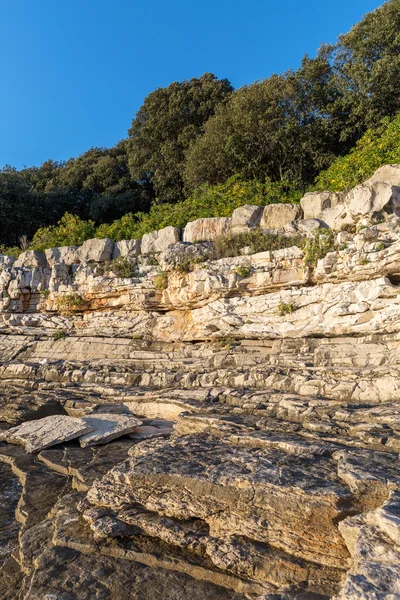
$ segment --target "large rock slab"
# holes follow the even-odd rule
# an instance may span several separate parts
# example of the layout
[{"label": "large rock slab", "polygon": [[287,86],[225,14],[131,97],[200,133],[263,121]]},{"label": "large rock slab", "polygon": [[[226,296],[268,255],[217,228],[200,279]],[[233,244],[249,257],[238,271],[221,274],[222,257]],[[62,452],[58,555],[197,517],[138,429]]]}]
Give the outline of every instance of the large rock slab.
[{"label": "large rock slab", "polygon": [[48,266],[45,254],[36,250],[23,252],[13,264],[14,267],[25,268],[45,268]]},{"label": "large rock slab", "polygon": [[373,176],[364,183],[372,185],[378,182],[384,182],[394,186],[400,186],[400,164],[392,164],[390,165],[385,165],[377,169]]},{"label": "large rock slab", "polygon": [[54,267],[57,264],[63,263],[65,265],[71,266],[71,265],[79,263],[80,259],[79,257],[78,246],[65,246],[61,247],[58,247],[45,250],[45,255],[48,263],[50,267]]},{"label": "large rock slab", "polygon": [[187,242],[212,241],[219,237],[229,234],[231,232],[232,224],[232,219],[225,217],[220,218],[214,217],[216,218],[206,218],[198,219],[187,224],[184,230],[183,239],[186,243]]},{"label": "large rock slab", "polygon": [[259,225],[263,213],[264,207],[262,206],[257,206],[248,204],[234,210],[232,217],[232,233],[237,234],[243,232],[253,228]]},{"label": "large rock slab", "polygon": [[0,440],[23,445],[28,453],[38,452],[57,444],[68,441],[83,435],[93,430],[92,426],[83,420],[76,418],[63,415],[54,415],[31,421],[26,422],[16,427],[10,429],[4,432],[0,433]]},{"label": "large rock slab", "polygon": [[185,242],[179,242],[168,247],[165,251],[160,254],[159,259],[160,266],[166,270],[180,266],[189,266],[192,264],[203,262],[212,257],[214,252],[214,245],[210,242],[204,242],[196,244]]},{"label": "large rock slab", "polygon": [[357,216],[372,215],[386,209],[390,212],[395,212],[399,210],[400,206],[400,187],[394,186],[388,183],[382,182],[378,182],[371,184],[361,184],[349,192],[345,199],[345,204],[348,208],[353,216]]},{"label": "large rock slab", "polygon": [[264,209],[260,224],[261,228],[271,230],[284,229],[293,221],[297,220],[301,214],[301,210],[300,206],[293,204],[276,203],[274,204],[267,205]]},{"label": "large rock slab", "polygon": [[114,242],[107,238],[102,239],[94,239],[86,240],[83,244],[79,249],[79,258],[81,262],[105,262],[111,260],[112,254],[113,252]]},{"label": "large rock slab", "polygon": [[15,257],[7,255],[1,254],[0,255],[0,269],[9,268],[15,263],[16,259]]},{"label": "large rock slab", "polygon": [[141,250],[142,254],[150,254],[162,252],[167,249],[171,245],[180,241],[181,233],[181,229],[170,226],[150,233],[143,236]]},{"label": "large rock slab", "polygon": [[129,240],[122,240],[115,243],[112,255],[112,259],[114,260],[120,257],[125,258],[135,258],[140,255],[142,242],[136,239]]},{"label": "large rock slab", "polygon": [[87,417],[83,419],[92,430],[79,438],[80,444],[82,448],[91,446],[104,444],[121,436],[134,432],[137,426],[142,425],[142,421],[132,416],[117,414],[98,413]]}]

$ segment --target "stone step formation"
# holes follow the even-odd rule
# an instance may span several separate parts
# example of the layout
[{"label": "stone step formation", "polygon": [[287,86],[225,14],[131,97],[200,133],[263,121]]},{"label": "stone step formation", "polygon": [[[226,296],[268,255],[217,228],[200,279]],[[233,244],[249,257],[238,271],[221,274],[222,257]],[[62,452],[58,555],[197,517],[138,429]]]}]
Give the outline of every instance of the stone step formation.
[{"label": "stone step formation", "polygon": [[[400,191],[400,166],[390,165],[379,170],[368,182],[346,194],[307,194],[299,206],[242,207],[229,219],[202,219],[189,224],[183,233],[173,227],[147,235],[142,241],[89,240],[80,248],[59,248],[25,253],[17,260],[1,255],[0,292],[0,598],[24,600],[62,599],[165,600],[375,600],[400,598],[400,219],[397,214]],[[326,255],[309,261],[305,245],[255,253],[244,247],[238,256],[217,259],[213,253],[218,236],[257,230],[289,235],[299,232],[315,244],[315,227],[324,227],[334,239]]]}]

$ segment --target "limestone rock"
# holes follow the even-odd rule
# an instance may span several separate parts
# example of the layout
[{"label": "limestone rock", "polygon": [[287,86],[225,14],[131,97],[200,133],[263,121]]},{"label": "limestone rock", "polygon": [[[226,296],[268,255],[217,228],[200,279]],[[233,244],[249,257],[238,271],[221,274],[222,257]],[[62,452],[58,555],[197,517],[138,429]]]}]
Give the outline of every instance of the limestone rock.
[{"label": "limestone rock", "polygon": [[28,453],[37,452],[62,442],[68,441],[83,435],[92,431],[92,427],[83,420],[63,415],[54,415],[31,421],[26,422],[18,426],[0,434],[0,438],[10,443],[22,444]]},{"label": "limestone rock", "polygon": [[216,218],[206,218],[198,219],[187,224],[184,230],[183,237],[183,241],[187,242],[212,241],[219,237],[229,234],[231,232],[232,224],[232,219],[224,217],[220,218],[214,217]]},{"label": "limestone rock", "polygon": [[400,187],[393,186],[384,182],[377,182],[372,184],[363,184],[358,186],[349,192],[345,198],[345,204],[353,215],[372,215],[386,209],[393,211],[397,211],[400,207]]},{"label": "limestone rock", "polygon": [[16,259],[15,257],[2,254],[0,254],[0,269],[9,268],[15,263]]},{"label": "limestone rock", "polygon": [[78,263],[80,259],[78,251],[79,246],[65,246],[63,247],[53,248],[45,250],[46,259],[50,267],[53,267],[57,264],[62,263],[68,266]]},{"label": "limestone rock", "polygon": [[175,268],[180,265],[189,265],[205,261],[213,256],[214,246],[211,242],[205,242],[194,244],[187,242],[178,242],[178,243],[171,245],[163,252],[159,255],[159,262],[162,268],[166,270]]},{"label": "limestone rock", "polygon": [[122,240],[118,242],[115,242],[113,251],[112,255],[112,259],[114,260],[120,257],[125,258],[135,258],[140,255],[141,251],[141,240],[131,239],[133,240]]},{"label": "limestone rock", "polygon": [[261,218],[263,213],[264,207],[260,206],[250,205],[248,204],[235,209],[232,215],[232,233],[236,234],[253,228],[259,225]]},{"label": "limestone rock", "polygon": [[321,228],[326,227],[326,224],[322,221],[318,219],[312,218],[308,218],[306,219],[302,219],[298,221],[296,225],[298,229],[301,233],[305,233],[307,235],[314,235],[315,231]]},{"label": "limestone rock", "polygon": [[17,260],[13,264],[14,267],[25,268],[47,268],[47,263],[45,254],[36,250],[32,250],[21,253]]},{"label": "limestone rock", "polygon": [[79,442],[82,448],[106,443],[121,436],[134,432],[136,428],[142,424],[140,420],[131,416],[116,414],[97,413],[90,416],[84,417],[83,421],[91,428],[90,432],[80,436]]},{"label": "limestone rock", "polygon": [[395,186],[400,186],[400,164],[393,164],[391,165],[385,165],[377,169],[377,170],[372,176],[372,177],[365,182],[368,185],[373,185],[379,182],[384,182],[390,185]]},{"label": "limestone rock", "polygon": [[172,244],[174,244],[180,241],[181,233],[179,228],[173,227],[166,227],[160,230],[152,232],[143,236],[142,241],[141,250],[142,254],[150,254],[162,252],[168,248]]},{"label": "limestone rock", "polygon": [[301,214],[301,210],[298,205],[290,204],[286,204],[270,204],[265,207],[263,213],[260,223],[260,227],[263,229],[274,230],[284,229],[293,221],[297,220]]},{"label": "limestone rock", "polygon": [[106,238],[104,239],[90,239],[85,241],[79,249],[78,251],[80,262],[105,262],[110,260],[112,256],[114,244],[112,240]]},{"label": "limestone rock", "polygon": [[322,214],[328,209],[335,208],[338,204],[342,204],[342,195],[338,193],[324,191],[326,192],[308,192],[300,201],[301,206],[304,214],[304,219],[322,219]]}]

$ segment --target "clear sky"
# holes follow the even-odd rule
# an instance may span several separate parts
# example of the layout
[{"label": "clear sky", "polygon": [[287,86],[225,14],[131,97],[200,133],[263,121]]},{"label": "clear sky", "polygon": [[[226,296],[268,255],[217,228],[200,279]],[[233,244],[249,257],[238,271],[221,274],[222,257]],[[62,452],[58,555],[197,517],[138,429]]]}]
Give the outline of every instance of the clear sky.
[{"label": "clear sky", "polygon": [[334,42],[338,35],[347,31],[367,12],[381,5],[383,0],[190,0],[57,0],[0,0],[0,45],[1,61],[0,82],[0,167],[7,163],[17,167],[39,165],[46,159],[65,160],[95,146],[111,146],[124,137],[133,117],[147,94],[158,87],[210,72],[221,78],[227,77],[235,88],[298,66],[304,53],[314,56],[321,42]]}]

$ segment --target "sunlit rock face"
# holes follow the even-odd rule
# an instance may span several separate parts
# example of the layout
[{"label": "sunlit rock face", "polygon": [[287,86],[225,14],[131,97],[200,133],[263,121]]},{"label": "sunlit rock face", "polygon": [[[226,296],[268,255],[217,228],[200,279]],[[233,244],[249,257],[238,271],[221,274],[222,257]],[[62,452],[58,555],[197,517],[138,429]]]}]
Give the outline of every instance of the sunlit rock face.
[{"label": "sunlit rock face", "polygon": [[[0,255],[0,598],[35,600],[46,598],[168,600],[356,600],[400,597],[400,221],[397,215],[400,167],[390,164],[348,194],[308,194],[299,205],[243,206],[231,218],[198,219],[181,231],[172,227],[150,234],[141,241],[88,240],[82,247],[49,248],[45,253],[27,251],[17,260]],[[240,249],[237,256],[217,257],[219,237],[255,231],[299,236],[298,246],[254,253],[249,246]],[[315,235],[330,240],[325,252],[316,252]]]}]

